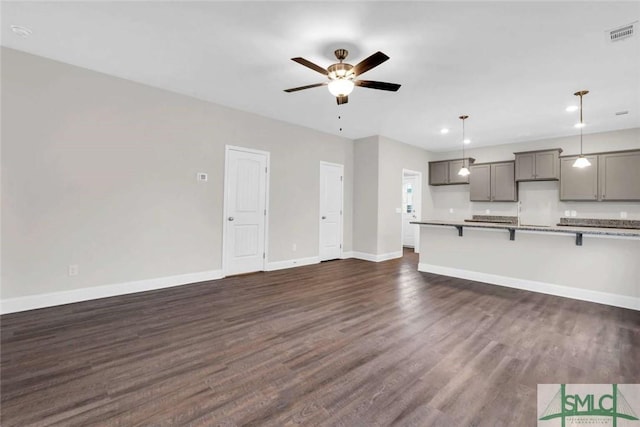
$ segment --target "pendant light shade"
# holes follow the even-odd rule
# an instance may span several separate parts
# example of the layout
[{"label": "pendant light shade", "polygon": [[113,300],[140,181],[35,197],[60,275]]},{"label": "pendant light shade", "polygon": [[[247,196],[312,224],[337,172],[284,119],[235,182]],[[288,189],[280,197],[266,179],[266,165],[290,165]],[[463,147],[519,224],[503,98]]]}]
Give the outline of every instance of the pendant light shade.
[{"label": "pendant light shade", "polygon": [[580,113],[580,121],[574,126],[580,129],[580,155],[575,161],[572,166],[576,168],[583,168],[591,166],[591,164],[588,159],[584,157],[583,152],[583,129],[585,125],[583,118],[583,96],[589,93],[588,89],[577,92],[573,94],[580,97],[580,105],[579,109]]},{"label": "pendant light shade", "polygon": [[462,167],[459,171],[457,175],[465,177],[469,175],[470,175],[470,171],[467,167],[465,163],[465,141],[465,120],[470,116],[466,115],[463,115],[458,118],[462,120],[462,160],[463,162]]},{"label": "pendant light shade", "polygon": [[586,167],[591,166],[591,164],[588,159],[583,156],[579,156],[575,161],[572,166],[578,168],[582,168]]}]

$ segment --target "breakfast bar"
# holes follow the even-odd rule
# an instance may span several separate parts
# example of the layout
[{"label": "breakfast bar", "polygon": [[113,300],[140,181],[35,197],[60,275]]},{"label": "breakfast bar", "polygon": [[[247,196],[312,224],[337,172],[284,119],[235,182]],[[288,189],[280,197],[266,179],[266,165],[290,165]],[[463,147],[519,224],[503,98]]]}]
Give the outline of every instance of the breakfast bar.
[{"label": "breakfast bar", "polygon": [[598,227],[523,225],[506,221],[486,222],[471,220],[463,221],[425,220],[413,223],[420,226],[420,238],[419,271],[473,280],[493,284],[640,310],[640,229],[626,228]]}]

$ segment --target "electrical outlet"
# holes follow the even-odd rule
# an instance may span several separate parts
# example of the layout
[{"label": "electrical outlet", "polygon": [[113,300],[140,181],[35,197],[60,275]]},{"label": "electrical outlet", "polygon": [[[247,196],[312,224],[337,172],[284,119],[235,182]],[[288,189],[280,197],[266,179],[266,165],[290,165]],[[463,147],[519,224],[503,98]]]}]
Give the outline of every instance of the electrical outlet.
[{"label": "electrical outlet", "polygon": [[486,209],[485,212],[486,215],[489,215],[490,213],[490,209]]},{"label": "electrical outlet", "polygon": [[570,210],[565,210],[564,212],[564,216],[566,217],[570,217],[571,215],[571,214]]},{"label": "electrical outlet", "polygon": [[571,217],[576,217],[577,215],[577,211],[573,210],[571,212]]},{"label": "electrical outlet", "polygon": [[402,213],[402,208],[398,207],[396,209],[395,207],[395,212],[398,213]]},{"label": "electrical outlet", "polygon": [[620,214],[620,218],[622,219],[626,219],[627,217],[627,212],[625,211],[621,211]]},{"label": "electrical outlet", "polygon": [[79,273],[79,266],[74,264],[75,265],[69,265],[68,270],[68,275],[71,276],[77,276]]},{"label": "electrical outlet", "polygon": [[454,209],[453,208],[449,208],[449,213],[454,213]]},{"label": "electrical outlet", "polygon": [[295,251],[293,252],[297,251],[297,244],[293,243],[295,244],[292,244],[292,251]]}]

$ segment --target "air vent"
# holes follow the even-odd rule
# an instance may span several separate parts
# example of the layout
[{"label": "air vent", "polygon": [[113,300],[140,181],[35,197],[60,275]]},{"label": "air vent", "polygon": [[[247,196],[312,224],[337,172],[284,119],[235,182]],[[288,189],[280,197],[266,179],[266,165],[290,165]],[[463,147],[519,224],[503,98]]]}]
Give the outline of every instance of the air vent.
[{"label": "air vent", "polygon": [[618,41],[632,37],[636,31],[637,22],[632,23],[619,28],[609,31],[609,40],[612,42]]},{"label": "air vent", "polygon": [[629,112],[626,110],[622,111],[615,112],[615,114],[616,116],[627,115]]}]

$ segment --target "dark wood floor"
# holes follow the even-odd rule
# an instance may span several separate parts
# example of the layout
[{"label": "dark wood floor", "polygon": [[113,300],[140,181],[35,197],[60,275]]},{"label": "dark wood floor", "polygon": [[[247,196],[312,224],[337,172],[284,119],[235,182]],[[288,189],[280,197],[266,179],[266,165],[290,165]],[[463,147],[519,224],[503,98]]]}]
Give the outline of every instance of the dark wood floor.
[{"label": "dark wood floor", "polygon": [[1,426],[186,425],[320,425],[365,426],[388,425],[443,426],[535,426],[537,383],[640,383],[640,312],[627,310],[416,272],[417,256],[406,252],[405,258],[376,264],[357,260],[342,260],[288,270],[228,278],[224,280],[2,316],[1,381]]}]

